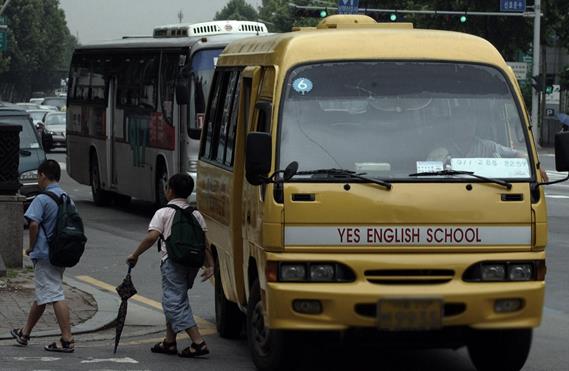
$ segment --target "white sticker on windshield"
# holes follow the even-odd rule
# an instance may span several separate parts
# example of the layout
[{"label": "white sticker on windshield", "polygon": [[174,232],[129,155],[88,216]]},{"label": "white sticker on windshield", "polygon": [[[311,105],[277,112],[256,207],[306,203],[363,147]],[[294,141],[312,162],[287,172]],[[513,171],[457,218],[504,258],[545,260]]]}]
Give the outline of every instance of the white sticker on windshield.
[{"label": "white sticker on windshield", "polygon": [[304,95],[310,92],[313,88],[313,84],[310,79],[304,78],[298,78],[293,81],[293,88],[296,92],[301,94]]},{"label": "white sticker on windshield", "polygon": [[31,149],[35,149],[40,148],[40,147],[39,143],[31,143],[30,146]]},{"label": "white sticker on windshield", "polygon": [[441,161],[417,161],[417,165],[416,163],[417,169],[417,173],[426,172],[431,172],[442,171],[443,169],[443,162]]},{"label": "white sticker on windshield", "polygon": [[526,178],[530,177],[530,171],[527,158],[453,158],[451,161],[451,166],[452,170],[467,171],[471,171],[478,175],[497,178]]}]

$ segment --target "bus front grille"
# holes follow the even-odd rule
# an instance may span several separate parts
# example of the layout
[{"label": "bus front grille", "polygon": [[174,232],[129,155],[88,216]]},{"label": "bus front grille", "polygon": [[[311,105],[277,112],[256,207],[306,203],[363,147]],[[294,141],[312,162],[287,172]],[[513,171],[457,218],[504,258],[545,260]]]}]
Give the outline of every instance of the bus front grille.
[{"label": "bus front grille", "polygon": [[394,285],[419,284],[440,284],[450,282],[454,276],[454,270],[438,269],[401,269],[399,270],[387,269],[385,270],[366,270],[364,273],[367,281],[374,284]]}]

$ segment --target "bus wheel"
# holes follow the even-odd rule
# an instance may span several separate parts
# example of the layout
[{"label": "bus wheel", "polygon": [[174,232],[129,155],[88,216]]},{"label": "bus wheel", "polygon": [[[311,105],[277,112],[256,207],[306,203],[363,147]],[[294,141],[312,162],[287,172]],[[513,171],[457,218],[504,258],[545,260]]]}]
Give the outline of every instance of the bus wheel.
[{"label": "bus wheel", "polygon": [[119,194],[114,194],[114,201],[117,206],[122,207],[126,207],[129,205],[131,201],[131,197],[127,195]]},{"label": "bus wheel", "polygon": [[236,304],[226,299],[224,294],[222,280],[221,280],[219,263],[216,261],[215,268],[215,303],[216,325],[217,330],[220,336],[224,338],[237,338],[241,333],[244,321],[244,317]]},{"label": "bus wheel", "polygon": [[507,371],[517,371],[521,370],[525,363],[529,354],[532,340],[532,329],[514,329],[512,330],[482,330],[474,331],[468,340],[467,347],[472,362],[478,371],[496,370]]},{"label": "bus wheel", "polygon": [[100,174],[96,155],[91,157],[90,172],[90,179],[92,195],[93,200],[96,206],[106,206],[110,204],[111,199],[111,195],[107,192],[101,189]]},{"label": "bus wheel", "polygon": [[165,165],[162,164],[162,161],[159,161],[156,174],[155,187],[155,207],[160,208],[167,204],[167,201],[165,193],[165,187],[167,183],[168,179],[167,171]]},{"label": "bus wheel", "polygon": [[259,283],[257,278],[251,287],[247,310],[247,331],[248,343],[254,364],[258,370],[287,370],[291,368],[291,363],[296,357],[287,356],[287,345],[285,340],[287,335],[282,331],[271,330],[266,326],[264,318],[265,313],[261,299],[261,292]]}]

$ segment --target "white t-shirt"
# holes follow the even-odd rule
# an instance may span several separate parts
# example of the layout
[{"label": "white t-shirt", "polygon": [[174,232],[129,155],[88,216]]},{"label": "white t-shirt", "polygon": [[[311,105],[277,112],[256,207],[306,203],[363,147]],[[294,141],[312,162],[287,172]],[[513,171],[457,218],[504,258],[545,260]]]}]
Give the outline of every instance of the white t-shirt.
[{"label": "white t-shirt", "polygon": [[[162,234],[165,240],[170,236],[173,219],[176,211],[174,208],[164,207],[156,211],[149,225],[148,230],[152,230],[157,231]],[[203,217],[199,211],[195,210],[192,214],[196,219],[204,232],[207,232],[207,226]],[[170,201],[168,204],[176,205],[184,209],[190,206],[186,199],[178,198]],[[164,261],[167,257],[165,243],[161,243],[161,260]]]}]

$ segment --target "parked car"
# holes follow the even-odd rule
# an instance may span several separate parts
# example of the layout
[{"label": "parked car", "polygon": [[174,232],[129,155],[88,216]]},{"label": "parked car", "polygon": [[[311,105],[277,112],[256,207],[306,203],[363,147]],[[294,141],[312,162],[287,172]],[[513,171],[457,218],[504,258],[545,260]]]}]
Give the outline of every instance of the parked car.
[{"label": "parked car", "polygon": [[19,175],[22,186],[19,192],[26,197],[26,204],[30,203],[36,195],[40,192],[37,169],[42,162],[46,159],[45,153],[40,143],[39,137],[34,127],[31,117],[26,111],[22,110],[6,108],[0,108],[0,125],[18,125],[22,127],[20,134],[20,150]]},{"label": "parked car", "polygon": [[53,97],[46,97],[41,104],[45,106],[55,106],[60,111],[65,111],[67,102],[67,97],[55,96]]},{"label": "parked car", "polygon": [[43,127],[42,140],[44,145],[44,149],[48,152],[57,147],[60,148],[66,148],[66,113],[62,112],[48,112],[45,116],[43,122]]}]

